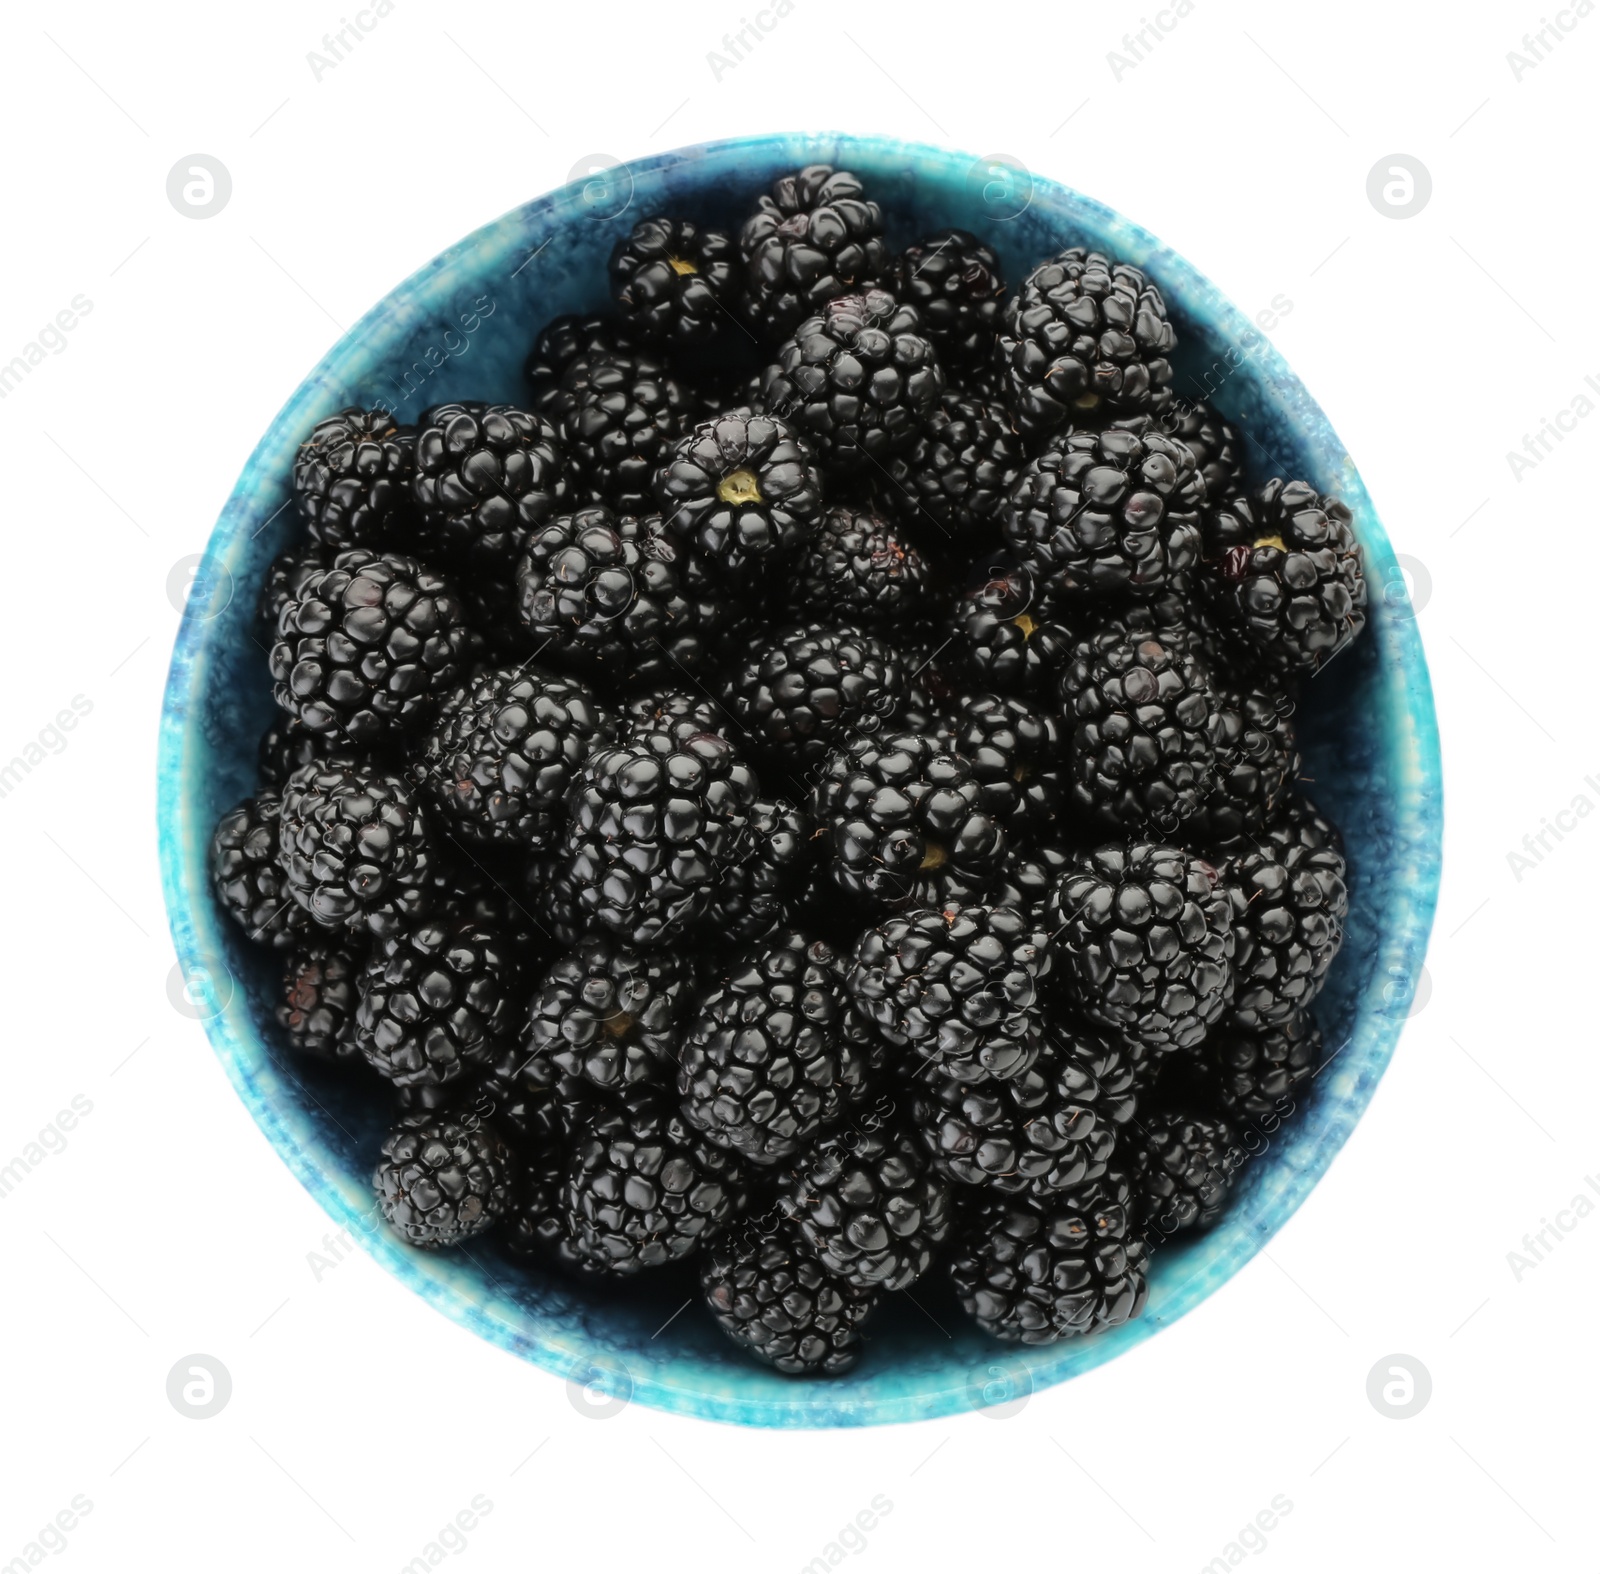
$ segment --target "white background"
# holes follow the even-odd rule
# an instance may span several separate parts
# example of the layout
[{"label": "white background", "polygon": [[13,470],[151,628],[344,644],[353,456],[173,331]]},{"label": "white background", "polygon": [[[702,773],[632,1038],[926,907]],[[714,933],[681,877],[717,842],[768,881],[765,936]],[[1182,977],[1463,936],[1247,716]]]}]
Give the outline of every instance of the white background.
[{"label": "white background", "polygon": [[[1586,1219],[1518,1281],[1506,1255],[1600,1173],[1593,948],[1600,905],[1600,818],[1584,819],[1518,880],[1506,855],[1581,793],[1600,805],[1595,616],[1597,419],[1587,419],[1519,480],[1505,454],[1600,378],[1592,158],[1600,19],[1561,12],[1573,31],[1519,81],[1506,57],[1541,20],[1538,6],[1197,4],[1119,81],[1107,57],[1153,5],[866,7],[799,0],[752,57],[716,78],[709,61],[738,6],[454,7],[405,0],[320,81],[308,63],[339,5],[14,8],[4,28],[2,362],[81,293],[93,308],[0,407],[4,566],[0,756],[10,757],[80,694],[91,713],[0,806],[6,990],[0,1160],[19,1152],[78,1094],[93,1108],[0,1205],[4,1358],[0,1392],[0,1566],[79,1493],[94,1505],[51,1558],[84,1568],[398,1570],[479,1493],[494,1505],[450,1566],[801,1570],[879,1493],[893,1504],[851,1566],[1197,1571],[1280,1493],[1293,1507],[1246,1562],[1289,1568],[1592,1569],[1600,1221]],[[153,783],[158,700],[178,615],[166,588],[174,563],[200,549],[246,455],[296,382],[367,305],[445,245],[604,152],[619,158],[731,133],[838,126],[1006,154],[1112,204],[1171,243],[1252,314],[1281,293],[1293,302],[1272,336],[1354,453],[1416,586],[1446,748],[1448,867],[1421,1006],[1360,1128],[1306,1206],[1260,1258],[1178,1327],[1001,1421],[982,1416],[841,1434],[771,1436],[629,1408],[602,1422],[578,1413],[560,1382],[455,1328],[357,1254],[316,1280],[307,1262],[329,1225],[251,1124],[194,1023],[168,1003],[170,950],[156,876]],[[198,1351],[230,1369],[232,1400],[213,1420],[180,1417],[164,1395],[168,1369]],[[167,201],[167,171],[195,151],[221,159],[234,181],[226,210],[195,223]],[[1395,221],[1368,201],[1368,170],[1394,152],[1422,160],[1434,189],[1420,215]],[[1433,1397],[1412,1420],[1388,1419],[1367,1400],[1368,1370],[1394,1352],[1428,1368]]]}]

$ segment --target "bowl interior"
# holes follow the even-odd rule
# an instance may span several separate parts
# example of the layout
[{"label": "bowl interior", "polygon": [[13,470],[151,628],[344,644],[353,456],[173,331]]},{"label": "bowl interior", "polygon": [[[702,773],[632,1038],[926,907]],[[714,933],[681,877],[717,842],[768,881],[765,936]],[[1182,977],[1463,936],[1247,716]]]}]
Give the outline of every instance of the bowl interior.
[{"label": "bowl interior", "polygon": [[[1438,748],[1428,677],[1403,579],[1356,469],[1314,402],[1255,327],[1180,257],[1106,208],[1029,173],[956,153],[875,139],[777,136],[689,148],[598,173],[489,223],[419,271],[372,309],[299,387],[251,457],[215,528],[176,643],[162,720],[160,802],[163,875],[174,938],[198,1010],[234,1084],[273,1145],[325,1208],[395,1275],[459,1322],[589,1390],[705,1417],[765,1425],[818,1426],[917,1419],[1008,1400],[1108,1360],[1182,1315],[1237,1271],[1286,1221],[1344,1143],[1390,1057],[1411,1000],[1437,893],[1441,814]],[[1145,268],[1163,290],[1179,333],[1175,386],[1183,398],[1207,398],[1247,434],[1247,478],[1293,475],[1343,497],[1353,508],[1373,596],[1367,634],[1309,685],[1298,717],[1315,795],[1347,837],[1352,898],[1347,940],[1317,1009],[1330,1059],[1285,1127],[1253,1137],[1257,1150],[1220,1224],[1202,1238],[1156,1252],[1147,1312],[1120,1330],[1032,1351],[998,1345],[969,1328],[935,1275],[886,1308],[862,1365],[841,1380],[797,1383],[751,1366],[699,1315],[674,1316],[694,1290],[687,1271],[608,1294],[528,1270],[488,1244],[444,1256],[411,1251],[375,1225],[368,1182],[384,1124],[369,1084],[293,1060],[277,1046],[265,998],[277,966],[217,913],[207,884],[207,842],[217,815],[253,790],[257,741],[272,711],[264,650],[254,635],[254,598],[267,562],[297,534],[287,481],[294,449],[316,419],[347,405],[385,405],[406,420],[450,398],[523,399],[522,363],[540,326],[559,313],[603,308],[609,248],[640,217],[665,210],[731,226],[780,172],[819,161],[857,169],[883,208],[892,246],[948,224],[970,229],[998,251],[1011,282],[1061,246],[1085,243]]]}]

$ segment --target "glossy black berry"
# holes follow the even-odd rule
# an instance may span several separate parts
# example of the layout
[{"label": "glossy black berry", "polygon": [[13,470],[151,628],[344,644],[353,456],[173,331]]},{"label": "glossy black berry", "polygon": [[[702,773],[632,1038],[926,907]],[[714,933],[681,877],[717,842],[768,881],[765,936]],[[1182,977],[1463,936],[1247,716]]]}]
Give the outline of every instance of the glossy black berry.
[{"label": "glossy black berry", "polygon": [[352,547],[381,548],[400,544],[415,524],[410,489],[415,459],[416,431],[398,423],[390,412],[351,407],[318,423],[296,453],[292,475],[295,504],[313,543],[330,554]]},{"label": "glossy black berry", "polygon": [[612,294],[627,330],[641,338],[676,348],[707,344],[733,325],[742,285],[740,258],[733,238],[685,219],[655,217],[642,220],[612,251],[609,266]]},{"label": "glossy black berry", "polygon": [[991,249],[966,230],[946,229],[921,238],[896,258],[889,284],[898,298],[918,308],[942,362],[950,369],[984,367],[992,360],[1006,287],[999,260]]},{"label": "glossy black berry", "polygon": [[385,1139],[373,1182],[380,1208],[389,1227],[410,1246],[435,1249],[455,1246],[489,1228],[506,1213],[511,1203],[513,1162],[511,1152],[502,1137],[488,1124],[441,1113],[424,1119],[402,1121]]}]

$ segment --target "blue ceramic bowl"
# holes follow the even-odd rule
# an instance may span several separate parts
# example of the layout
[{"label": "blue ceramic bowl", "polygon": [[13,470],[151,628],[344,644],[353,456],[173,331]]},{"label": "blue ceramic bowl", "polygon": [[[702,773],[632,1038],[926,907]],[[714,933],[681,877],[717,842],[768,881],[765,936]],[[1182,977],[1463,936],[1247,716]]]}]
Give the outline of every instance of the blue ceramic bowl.
[{"label": "blue ceramic bowl", "polygon": [[[300,1182],[399,1280],[481,1336],[562,1376],[592,1403],[628,1399],[695,1416],[767,1426],[834,1426],[912,1420],[1015,1399],[1112,1359],[1183,1315],[1235,1273],[1285,1224],[1345,1142],[1391,1056],[1414,993],[1435,904],[1442,837],[1440,759],[1428,674],[1404,580],[1355,466],[1308,392],[1248,320],[1183,259],[1113,212],[1059,185],[998,164],[920,145],[840,136],[774,136],[715,143],[639,160],[535,200],[468,236],[380,301],[301,384],[252,454],[213,532],[177,637],[160,725],[159,810],[164,891],[188,992],[239,1095]],[[858,170],[882,206],[892,245],[952,223],[973,231],[999,253],[1010,281],[1065,244],[1085,243],[1143,267],[1161,286],[1177,328],[1176,389],[1187,398],[1207,397],[1246,432],[1249,479],[1293,474],[1352,506],[1373,595],[1367,633],[1308,688],[1300,725],[1318,800],[1345,831],[1353,899],[1345,944],[1319,1006],[1327,1047],[1338,1054],[1305,1091],[1301,1110],[1246,1170],[1221,1223],[1201,1239],[1156,1253],[1148,1309],[1134,1323],[1098,1336],[1025,1352],[990,1342],[963,1322],[943,1286],[930,1280],[886,1310],[860,1368],[838,1381],[793,1381],[754,1367],[694,1311],[673,1316],[691,1292],[681,1277],[611,1295],[529,1272],[486,1244],[466,1255],[411,1251],[373,1223],[369,1177],[381,1136],[379,1109],[347,1080],[292,1061],[276,1045],[265,993],[276,965],[247,945],[214,904],[206,875],[208,835],[220,813],[253,790],[257,741],[272,709],[264,653],[252,637],[253,602],[266,564],[293,536],[288,480],[294,450],[316,420],[347,405],[386,404],[408,421],[429,405],[456,398],[521,399],[521,365],[537,329],[555,314],[603,308],[609,248],[639,217],[667,209],[730,226],[779,173],[821,161]]]}]

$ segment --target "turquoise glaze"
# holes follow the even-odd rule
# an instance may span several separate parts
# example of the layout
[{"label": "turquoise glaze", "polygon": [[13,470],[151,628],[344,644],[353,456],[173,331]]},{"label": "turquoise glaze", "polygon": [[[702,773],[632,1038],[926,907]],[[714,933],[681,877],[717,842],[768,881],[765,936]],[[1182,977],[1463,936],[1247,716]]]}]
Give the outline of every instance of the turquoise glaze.
[{"label": "turquoise glaze", "polygon": [[[160,728],[159,805],[162,872],[176,949],[217,1054],[262,1131],[325,1210],[397,1278],[465,1327],[568,1380],[587,1403],[610,1395],[693,1416],[767,1426],[833,1426],[916,1420],[1020,1398],[1116,1357],[1183,1315],[1240,1269],[1288,1220],[1345,1142],[1394,1051],[1422,964],[1438,887],[1442,819],[1440,758],[1428,673],[1405,583],[1356,467],[1310,395],[1252,324],[1183,259],[1110,210],[1052,182],[933,147],[827,135],[753,137],[653,156],[541,197],[483,227],[420,270],[370,311],[296,390],[251,457],[212,534],[176,641]],[[950,223],[971,229],[1000,252],[1008,280],[1067,244],[1086,243],[1145,268],[1163,290],[1179,333],[1175,386],[1185,398],[1207,396],[1246,433],[1249,478],[1288,473],[1343,497],[1353,508],[1373,597],[1366,635],[1308,686],[1300,721],[1317,799],[1345,831],[1352,869],[1352,918],[1319,1013],[1333,1061],[1311,1085],[1300,1112],[1246,1171],[1223,1221],[1201,1240],[1157,1252],[1148,1309],[1136,1322],[1105,1334],[1026,1352],[995,1344],[964,1325],[945,1286],[930,1279],[887,1309],[859,1369],[837,1381],[792,1381],[752,1366],[694,1309],[672,1316],[692,1291],[687,1273],[617,1293],[582,1289],[523,1269],[486,1244],[467,1254],[425,1255],[373,1228],[368,1178],[381,1137],[379,1109],[353,1081],[291,1062],[275,1045],[261,989],[274,964],[247,946],[214,906],[206,878],[207,840],[218,814],[252,790],[257,741],[271,708],[264,653],[251,636],[255,593],[269,559],[291,539],[288,480],[294,449],[316,420],[346,405],[386,404],[410,420],[428,405],[455,398],[521,399],[521,365],[537,329],[555,314],[603,307],[608,250],[638,217],[666,210],[729,225],[780,172],[817,161],[856,169],[882,204],[892,245]]]}]

